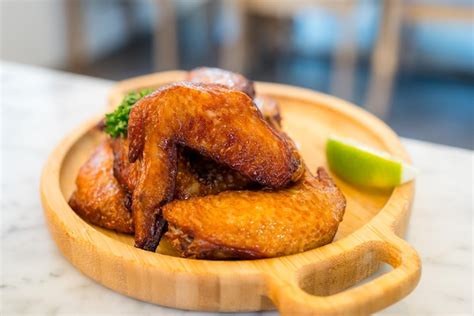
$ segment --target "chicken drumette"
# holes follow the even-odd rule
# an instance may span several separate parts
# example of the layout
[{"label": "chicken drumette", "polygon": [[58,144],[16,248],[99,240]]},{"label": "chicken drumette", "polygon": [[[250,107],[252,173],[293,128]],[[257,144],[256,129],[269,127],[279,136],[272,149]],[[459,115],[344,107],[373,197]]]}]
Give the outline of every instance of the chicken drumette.
[{"label": "chicken drumette", "polygon": [[73,194],[69,200],[69,204],[76,213],[83,218],[96,225],[124,233],[133,233],[134,229],[130,209],[131,203],[130,198],[113,175],[113,154],[110,140],[106,140],[97,147],[92,155],[88,160],[80,169],[76,181],[77,190]]}]

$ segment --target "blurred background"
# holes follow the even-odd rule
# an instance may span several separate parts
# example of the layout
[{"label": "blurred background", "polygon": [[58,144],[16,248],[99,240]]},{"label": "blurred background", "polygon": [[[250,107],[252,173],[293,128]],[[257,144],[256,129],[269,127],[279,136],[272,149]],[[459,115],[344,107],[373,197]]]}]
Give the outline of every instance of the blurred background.
[{"label": "blurred background", "polygon": [[474,13],[472,0],[417,0],[407,1],[389,0],[331,1],[309,0],[129,0],[0,0],[1,59],[73,72],[81,74],[115,80],[168,69],[190,69],[202,65],[219,67],[239,72],[255,80],[279,82],[305,87],[338,96],[365,108],[384,120],[402,136],[473,149],[474,103]]}]

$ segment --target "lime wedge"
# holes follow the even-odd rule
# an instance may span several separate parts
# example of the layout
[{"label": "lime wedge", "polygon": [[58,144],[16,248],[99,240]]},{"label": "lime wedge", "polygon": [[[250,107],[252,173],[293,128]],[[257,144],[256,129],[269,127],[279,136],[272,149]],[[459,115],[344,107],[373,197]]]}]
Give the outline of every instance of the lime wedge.
[{"label": "lime wedge", "polygon": [[383,188],[391,188],[414,179],[417,172],[415,168],[394,157],[387,153],[370,148],[351,140],[333,136],[329,136],[326,146],[326,154],[330,169],[337,175],[344,180],[350,183],[366,187]]}]

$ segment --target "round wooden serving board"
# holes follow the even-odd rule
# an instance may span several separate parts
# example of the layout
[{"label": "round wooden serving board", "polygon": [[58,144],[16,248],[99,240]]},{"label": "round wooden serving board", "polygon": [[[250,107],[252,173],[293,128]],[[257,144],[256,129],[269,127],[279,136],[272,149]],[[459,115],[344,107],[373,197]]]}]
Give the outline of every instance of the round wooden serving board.
[{"label": "round wooden serving board", "polygon": [[[105,230],[89,224],[76,215],[67,202],[75,186],[74,182],[79,168],[103,136],[94,129],[99,116],[81,126],[66,137],[51,155],[44,168],[41,184],[42,201],[49,229],[60,250],[68,260],[86,275],[113,290],[144,301],[184,309],[214,311],[253,311],[277,308],[283,315],[344,315],[367,314],[381,309],[401,299],[413,290],[419,280],[421,267],[417,253],[401,238],[407,225],[414,192],[414,183],[407,183],[387,192],[373,191],[354,187],[332,175],[347,198],[347,209],[334,242],[323,247],[295,255],[269,259],[241,261],[214,261],[185,259],[174,256],[173,252],[163,241],[156,253],[147,252],[133,247],[132,237]],[[408,156],[395,133],[381,121],[359,108],[339,99],[312,91],[278,84],[256,83],[257,93],[275,98],[281,105],[284,129],[297,143],[307,165],[313,171],[319,166],[327,167],[325,155],[325,142],[329,133],[349,137],[376,148],[387,151],[408,162]],[[131,79],[117,84],[110,96],[108,109],[115,108],[127,91],[148,87],[154,88],[183,78],[185,72],[173,71]],[[385,262],[392,266],[393,270],[363,285],[351,287],[375,272]]]}]

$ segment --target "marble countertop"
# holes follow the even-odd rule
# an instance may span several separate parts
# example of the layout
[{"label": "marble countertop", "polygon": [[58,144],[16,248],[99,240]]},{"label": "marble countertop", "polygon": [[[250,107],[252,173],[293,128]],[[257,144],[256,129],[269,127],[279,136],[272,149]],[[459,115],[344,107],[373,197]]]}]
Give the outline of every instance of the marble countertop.
[{"label": "marble countertop", "polygon": [[[107,93],[113,82],[21,65],[1,63],[1,100],[0,115],[2,119],[1,174],[2,183],[1,196],[1,279],[0,288],[1,302],[0,311],[1,315],[110,314],[210,315],[206,314],[170,309],[138,301],[116,293],[96,283],[78,271],[62,257],[49,235],[43,216],[39,193],[39,180],[42,167],[49,153],[66,133],[86,119],[103,109]],[[422,277],[418,286],[407,298],[378,313],[381,315],[472,315],[472,292],[473,194],[473,151],[407,139],[403,139],[404,143],[412,156],[415,165],[421,169],[417,182],[417,191],[411,219],[406,238],[419,252],[423,265]],[[276,315],[275,311],[262,314]]]}]

